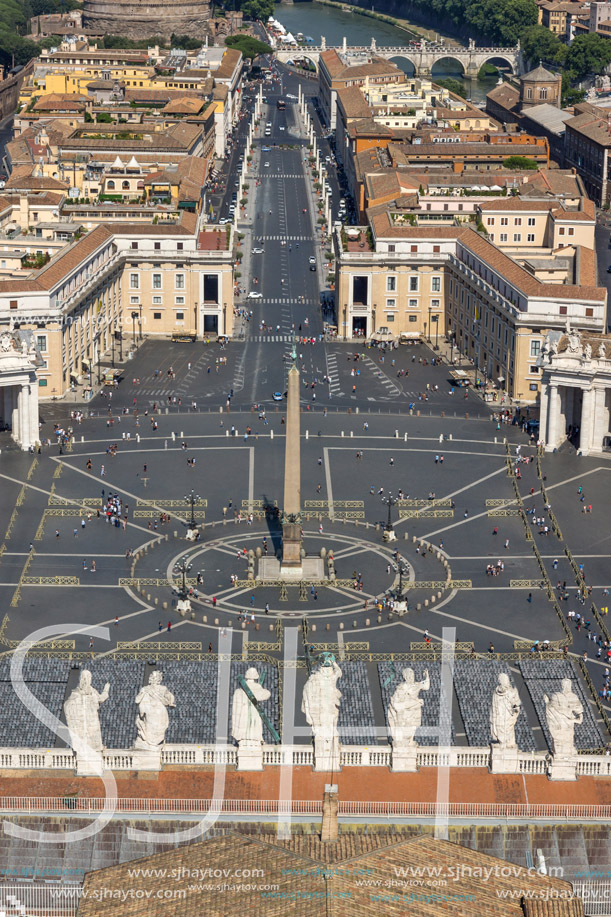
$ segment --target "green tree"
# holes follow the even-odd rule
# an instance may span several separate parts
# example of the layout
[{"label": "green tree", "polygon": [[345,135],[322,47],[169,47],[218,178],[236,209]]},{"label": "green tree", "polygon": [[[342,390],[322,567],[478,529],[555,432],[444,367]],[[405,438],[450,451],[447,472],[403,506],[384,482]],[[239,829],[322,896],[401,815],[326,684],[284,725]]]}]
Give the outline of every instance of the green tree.
[{"label": "green tree", "polygon": [[177,35],[172,33],[170,40],[171,48],[179,48],[187,50],[196,50],[202,47],[202,42],[194,38],[192,38],[186,35]]},{"label": "green tree", "polygon": [[234,48],[242,52],[243,56],[251,60],[260,55],[272,53],[272,48],[268,45],[250,36],[244,35],[228,36],[225,40],[225,44],[229,47]]},{"label": "green tree", "polygon": [[555,34],[545,27],[541,25],[534,25],[524,31],[520,37],[522,51],[524,57],[532,66],[536,66],[540,61],[550,62],[555,62],[561,45],[559,38]]},{"label": "green tree", "polygon": [[611,43],[606,39],[595,33],[590,33],[574,39],[568,50],[566,58],[566,69],[578,80],[590,74],[600,74],[611,62]]},{"label": "green tree", "polygon": [[513,155],[504,160],[503,165],[506,169],[513,170],[538,170],[538,166],[535,161],[526,157],[518,155]]},{"label": "green tree", "polygon": [[435,79],[435,83],[440,86],[447,89],[450,92],[455,94],[464,99],[467,97],[467,93],[462,83],[458,80],[451,78],[447,78],[445,79]]},{"label": "green tree", "polygon": [[112,123],[112,119],[111,115],[107,112],[97,112],[95,118],[96,123]]},{"label": "green tree", "polygon": [[485,36],[490,40],[504,46],[514,45],[526,28],[536,24],[538,15],[535,0],[466,0],[465,11],[465,22],[470,26],[472,31]]}]

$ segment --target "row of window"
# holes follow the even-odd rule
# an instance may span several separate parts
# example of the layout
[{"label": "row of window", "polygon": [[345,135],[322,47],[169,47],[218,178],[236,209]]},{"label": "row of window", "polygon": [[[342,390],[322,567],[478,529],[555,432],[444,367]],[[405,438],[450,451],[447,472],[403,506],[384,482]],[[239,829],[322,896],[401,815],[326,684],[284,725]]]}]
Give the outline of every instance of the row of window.
[{"label": "row of window", "polygon": [[[522,233],[513,233],[513,243],[520,243],[522,240]],[[499,243],[508,242],[508,233],[499,233]],[[534,233],[528,233],[526,237],[526,241],[533,244],[536,240]],[[495,234],[490,232],[489,236],[490,242],[494,242],[495,238]]]},{"label": "row of window", "polygon": [[[393,308],[397,308],[397,301],[394,299],[386,299],[386,308],[389,309]],[[419,300],[415,299],[408,299],[408,307],[414,309],[419,308]],[[441,303],[440,299],[431,299],[430,302],[430,308],[441,308]]]},{"label": "row of window", "polygon": [[[500,217],[500,226],[509,226],[509,217]],[[527,226],[536,226],[536,217],[527,217]],[[522,226],[522,217],[514,217],[513,220],[513,226]],[[485,223],[489,226],[495,225],[495,217],[488,217]]]},{"label": "row of window", "polygon": [[[185,274],[174,274],[174,289],[181,290],[185,290]],[[130,279],[129,283],[130,289],[136,290],[140,288],[140,275],[137,273],[130,273]],[[163,288],[162,283],[162,273],[152,273],[152,288],[160,290]]]},{"label": "row of window", "polygon": [[[152,295],[152,305],[162,305],[163,301],[163,297],[159,295]],[[185,305],[185,297],[181,295],[174,296],[174,301],[175,305]],[[130,296],[130,305],[140,305],[141,301],[140,296]]]},{"label": "row of window", "polygon": [[[184,242],[176,242],[176,251],[184,251]],[[161,251],[162,247],[162,243],[159,241],[154,241],[154,250]],[[131,241],[131,250],[139,250],[139,245],[138,241]],[[165,248],[167,249],[168,243],[166,242]]]},{"label": "row of window", "polygon": [[[392,274],[386,277],[386,292],[397,292],[398,287],[397,282],[398,278]],[[442,280],[441,276],[436,275],[431,277],[431,292],[441,292],[441,284]],[[418,292],[419,288],[419,275],[415,274],[409,277],[409,288],[410,292]]]}]

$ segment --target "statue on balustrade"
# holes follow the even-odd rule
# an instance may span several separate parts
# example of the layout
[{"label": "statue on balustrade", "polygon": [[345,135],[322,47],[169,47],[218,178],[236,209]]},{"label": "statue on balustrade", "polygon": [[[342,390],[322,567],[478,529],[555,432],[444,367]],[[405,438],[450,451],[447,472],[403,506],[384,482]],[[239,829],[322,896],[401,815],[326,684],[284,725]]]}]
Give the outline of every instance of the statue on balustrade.
[{"label": "statue on balustrade", "polygon": [[[231,733],[238,743],[240,749],[260,747],[263,745],[263,722],[257,709],[241,686],[233,694],[231,722]],[[251,667],[246,672],[244,677],[249,690],[260,704],[270,698],[271,692],[259,684],[259,674],[256,668]]]},{"label": "statue on balustrade", "polygon": [[420,692],[430,688],[430,682],[428,670],[425,671],[423,681],[416,682],[413,669],[407,668],[403,670],[403,682],[396,688],[388,707],[388,722],[393,744],[393,752],[402,747],[415,746],[415,734],[422,721],[422,708],[425,700],[419,696]]},{"label": "statue on balustrade", "polygon": [[515,726],[521,710],[521,703],[517,689],[511,685],[510,677],[505,673],[499,673],[498,682],[493,694],[490,716],[490,727],[493,742],[497,743],[504,748],[516,748],[515,731]]},{"label": "statue on balustrade", "polygon": [[343,673],[331,653],[322,653],[322,663],[312,673],[305,684],[302,700],[302,711],[313,730],[316,767],[320,770],[339,769],[339,752],[340,754],[338,727],[339,708],[342,695],[337,686],[337,682]]},{"label": "statue on balustrade", "polygon": [[99,718],[99,707],[109,696],[109,683],[107,682],[102,692],[98,692],[91,684],[92,677],[90,670],[84,669],[81,673],[78,687],[74,689],[64,705],[65,718],[70,733],[71,743],[77,752],[85,754],[92,752],[101,752],[104,748],[102,740]]},{"label": "statue on balustrade", "polygon": [[160,671],[153,671],[150,677],[149,684],[143,687],[137,695],[135,701],[140,708],[136,722],[138,735],[135,744],[136,748],[148,750],[158,750],[163,746],[167,729],[169,725],[168,707],[175,707],[175,698],[168,688],[161,683],[163,675]]},{"label": "statue on balustrade", "polygon": [[573,691],[571,679],[562,679],[562,689],[549,697],[544,693],[546,709],[547,726],[553,742],[553,753],[555,757],[571,756],[576,754],[574,735],[575,726],[583,721],[583,707],[579,698]]}]

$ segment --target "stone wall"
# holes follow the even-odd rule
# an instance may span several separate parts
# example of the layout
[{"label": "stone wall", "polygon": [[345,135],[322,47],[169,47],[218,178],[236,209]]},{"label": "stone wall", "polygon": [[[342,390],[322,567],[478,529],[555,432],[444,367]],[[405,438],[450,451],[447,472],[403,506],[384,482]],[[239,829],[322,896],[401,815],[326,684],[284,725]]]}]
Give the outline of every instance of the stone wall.
[{"label": "stone wall", "polygon": [[210,17],[210,3],[206,0],[184,0],[179,4],[169,4],[163,0],[144,0],[140,2],[132,0],[85,0],[83,11],[83,28],[91,33],[100,34],[119,34],[132,39],[139,39],[156,36],[169,37],[173,33],[201,39],[203,43],[208,31],[208,25]]},{"label": "stone wall", "polygon": [[26,76],[30,74],[34,67],[34,61],[32,60],[17,74],[8,78],[0,83],[0,120],[16,111],[21,86]]}]

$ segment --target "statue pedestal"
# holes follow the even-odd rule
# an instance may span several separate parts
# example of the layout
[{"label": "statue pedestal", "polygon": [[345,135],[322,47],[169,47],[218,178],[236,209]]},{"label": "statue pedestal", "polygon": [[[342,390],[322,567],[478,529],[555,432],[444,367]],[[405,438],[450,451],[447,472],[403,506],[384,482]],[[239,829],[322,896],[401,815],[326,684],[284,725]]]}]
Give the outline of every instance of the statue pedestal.
[{"label": "statue pedestal", "polygon": [[415,743],[414,745],[401,746],[397,747],[393,746],[391,762],[391,772],[417,772],[417,757],[418,747]]},{"label": "statue pedestal", "polygon": [[552,755],[548,770],[548,776],[550,780],[569,781],[574,781],[577,779],[576,770],[576,754],[571,756],[567,755],[560,756]]},{"label": "statue pedestal", "polygon": [[186,540],[191,541],[198,541],[198,530],[194,528],[189,527],[185,536]]},{"label": "statue pedestal", "polygon": [[254,745],[246,745],[242,742],[238,743],[237,766],[238,771],[263,771],[263,762],[262,745],[258,744]]},{"label": "statue pedestal", "polygon": [[101,776],[103,769],[103,757],[101,752],[99,753],[92,751],[86,754],[81,754],[76,751],[76,776]]},{"label": "statue pedestal", "polygon": [[176,609],[178,614],[184,617],[191,612],[191,604],[189,599],[179,599],[177,603]]},{"label": "statue pedestal", "polygon": [[161,747],[153,749],[135,746],[133,753],[133,764],[134,770],[145,771],[161,771]]},{"label": "statue pedestal", "polygon": [[490,773],[495,774],[515,774],[519,773],[518,746],[509,747],[495,743],[491,745]]},{"label": "statue pedestal", "polygon": [[397,537],[394,529],[385,529],[383,534],[383,538],[384,542],[393,542],[397,540]]},{"label": "statue pedestal", "polygon": [[340,746],[338,737],[330,739],[315,737],[314,742],[314,772],[336,772],[340,770]]}]

